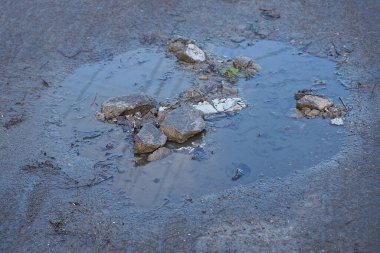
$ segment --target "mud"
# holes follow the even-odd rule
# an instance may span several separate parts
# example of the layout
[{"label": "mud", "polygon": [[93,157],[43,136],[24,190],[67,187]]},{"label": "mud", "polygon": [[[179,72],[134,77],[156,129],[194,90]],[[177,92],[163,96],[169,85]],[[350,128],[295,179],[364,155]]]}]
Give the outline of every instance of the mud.
[{"label": "mud", "polygon": [[[379,64],[378,1],[322,1],[269,1],[264,4],[258,1],[171,1],[149,2],[116,1],[80,3],[76,1],[61,3],[4,1],[1,8],[0,67],[1,78],[0,113],[3,128],[0,132],[1,183],[0,248],[2,252],[31,252],[35,251],[72,252],[207,252],[211,251],[270,252],[377,252],[379,232],[379,116],[375,108],[379,108],[378,68]],[[219,55],[248,55],[259,47],[268,53],[268,41],[257,42],[256,39],[280,40],[286,44],[273,43],[272,54],[259,56],[261,49],[252,56],[261,66],[263,72],[249,81],[240,80],[237,87],[249,106],[237,114],[210,116],[208,132],[183,146],[170,145],[181,150],[160,161],[133,168],[119,164],[133,164],[132,140],[128,129],[99,123],[94,116],[102,100],[131,91],[145,91],[160,100],[176,97],[191,83],[202,80],[181,69],[159,49],[165,39],[179,33],[197,40],[204,49]],[[349,110],[344,127],[330,126],[328,119],[294,120],[287,116],[288,109],[294,108],[293,93],[308,87],[316,88],[338,102],[337,96],[341,96]],[[181,197],[160,195],[153,207],[141,208],[137,203],[138,195],[147,206],[152,205],[153,193],[161,193],[151,185],[162,185],[162,192],[170,192],[169,182],[182,182]],[[171,160],[173,164],[186,164],[183,170],[171,167],[165,176],[149,167]],[[209,164],[213,160],[226,166],[215,172],[216,165],[201,169],[201,174],[186,169],[187,164]],[[304,139],[310,137],[310,143],[326,143],[314,159]],[[263,177],[256,178],[260,165],[279,162],[275,170],[266,170]],[[236,149],[240,145],[251,148],[252,153],[242,154],[253,161],[241,159]],[[276,155],[253,162],[260,149]],[[229,159],[218,146],[224,140],[225,146],[234,148]],[[250,172],[233,181],[236,166]],[[148,187],[145,193],[138,187],[125,189],[139,180]],[[327,91],[322,89],[324,85],[312,85],[315,81],[326,80]],[[129,54],[142,61],[128,61],[122,57]],[[131,81],[120,86],[126,75],[132,72]],[[305,123],[307,132],[292,131]],[[288,156],[290,148],[296,150],[298,157]],[[112,73],[105,71],[110,66],[121,69]],[[203,183],[193,179],[198,175],[205,176]],[[299,165],[288,169],[287,160]],[[237,145],[234,138],[236,131],[241,136]],[[215,175],[227,182],[220,185]],[[164,86],[166,82],[178,84],[172,87]],[[317,71],[318,77],[304,74]],[[318,131],[327,140],[316,138]],[[151,71],[145,72],[139,64],[146,66]],[[251,130],[246,122],[252,122],[255,129]],[[199,194],[191,193],[198,184]],[[282,123],[273,126],[274,118]],[[298,61],[285,61],[296,57]],[[271,66],[279,71],[271,72]],[[104,85],[114,87],[105,90]]]}]

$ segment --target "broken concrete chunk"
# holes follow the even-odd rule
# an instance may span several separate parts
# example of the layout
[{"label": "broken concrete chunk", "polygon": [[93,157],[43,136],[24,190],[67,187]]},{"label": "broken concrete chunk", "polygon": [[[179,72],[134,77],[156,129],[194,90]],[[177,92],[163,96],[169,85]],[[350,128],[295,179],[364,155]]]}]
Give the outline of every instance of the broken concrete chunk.
[{"label": "broken concrete chunk", "polygon": [[300,109],[307,108],[320,110],[321,111],[332,106],[333,106],[333,102],[331,101],[332,100],[326,99],[317,95],[305,95],[297,101],[297,108]]},{"label": "broken concrete chunk", "polygon": [[151,97],[147,95],[141,94],[133,94],[131,95],[111,98],[104,102],[101,107],[101,111],[104,115],[106,120],[115,118],[121,115],[132,115],[139,111],[143,115],[149,112],[152,108],[156,107],[157,102]]},{"label": "broken concrete chunk", "polygon": [[205,101],[204,102],[200,102],[196,105],[193,105],[194,108],[201,111],[205,114],[209,114],[218,113],[218,112],[209,102]]},{"label": "broken concrete chunk", "polygon": [[145,153],[149,153],[165,145],[167,138],[157,127],[152,124],[145,124],[141,129],[137,135],[135,136],[134,143],[134,153],[138,154]]},{"label": "broken concrete chunk", "polygon": [[161,124],[161,129],[166,136],[167,136],[168,140],[180,143],[184,142],[189,138],[201,132],[205,129],[205,123],[202,116],[202,112],[191,107],[187,106],[183,106],[176,109],[168,113],[168,114],[165,118]]},{"label": "broken concrete chunk", "polygon": [[171,154],[171,150],[170,149],[165,147],[161,147],[153,152],[153,153],[148,156],[147,160],[149,161],[153,161],[160,160],[170,155]]},{"label": "broken concrete chunk", "polygon": [[202,62],[206,60],[206,56],[204,52],[199,47],[194,44],[188,44],[186,47],[185,53],[192,61],[197,62]]},{"label": "broken concrete chunk", "polygon": [[168,51],[174,53],[179,61],[190,63],[204,62],[206,59],[206,55],[204,51],[202,50],[191,40],[186,39],[182,38],[177,38],[169,43],[168,47]]}]

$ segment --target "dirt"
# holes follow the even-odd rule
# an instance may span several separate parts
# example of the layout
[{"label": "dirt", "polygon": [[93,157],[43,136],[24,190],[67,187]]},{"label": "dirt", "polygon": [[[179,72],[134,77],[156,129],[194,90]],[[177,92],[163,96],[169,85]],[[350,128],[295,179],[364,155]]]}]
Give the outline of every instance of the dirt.
[{"label": "dirt", "polygon": [[[32,2],[3,1],[0,13],[0,83],[1,87],[0,102],[0,155],[2,171],[0,175],[0,251],[5,252],[32,252],[36,251],[69,252],[211,252],[376,252],[380,249],[379,240],[379,158],[380,144],[379,117],[380,87],[375,85],[379,79],[378,14],[380,7],[378,1],[308,1],[294,0],[261,2],[257,1],[93,1],[89,2],[67,1],[54,3],[40,0]],[[116,166],[113,161],[118,159],[117,151],[129,153],[129,144],[117,146],[114,142],[110,159],[101,162],[84,159],[93,152],[89,147],[100,140],[105,150],[110,136],[131,142],[128,131],[104,129],[83,131],[80,124],[74,132],[69,126],[76,120],[70,117],[88,113],[96,114],[96,104],[101,102],[100,92],[88,98],[78,91],[70,112],[59,106],[68,100],[61,100],[70,85],[75,86],[75,79],[67,79],[79,68],[98,66],[127,52],[161,46],[164,40],[176,34],[196,39],[205,49],[217,54],[226,48],[234,48],[239,51],[261,39],[277,40],[291,45],[301,52],[328,59],[336,64],[336,77],[349,94],[344,103],[349,109],[339,150],[311,167],[289,173],[281,177],[263,177],[243,184],[187,197],[178,202],[163,198],[161,203],[149,208],[141,208],[115,183],[117,175],[122,175],[127,168]],[[168,69],[173,69],[171,61],[165,60],[156,65]],[[230,182],[236,166],[229,167],[227,172]],[[96,72],[91,71],[83,79],[96,79]],[[193,80],[186,73],[177,80]],[[72,136],[71,143],[62,138],[68,133]],[[236,43],[230,39],[236,37],[246,38]],[[250,175],[255,174],[250,163],[243,168],[251,168]],[[170,89],[165,90],[158,95],[170,94]],[[79,85],[86,91],[88,83]],[[366,84],[370,88],[362,89],[360,84]],[[161,181],[153,176],[152,183]],[[180,93],[180,87],[170,97]],[[84,102],[90,108],[83,111]],[[259,62],[263,70],[269,68]],[[244,180],[245,174],[235,182]]]}]

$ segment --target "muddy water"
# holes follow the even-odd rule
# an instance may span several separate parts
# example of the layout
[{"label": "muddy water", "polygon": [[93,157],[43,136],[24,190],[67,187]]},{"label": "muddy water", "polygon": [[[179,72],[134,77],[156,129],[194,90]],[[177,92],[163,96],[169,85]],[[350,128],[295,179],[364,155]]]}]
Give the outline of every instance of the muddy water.
[{"label": "muddy water", "polygon": [[[317,119],[309,120],[305,119],[295,120],[290,117],[290,112],[295,104],[293,96],[298,89],[314,88],[338,102],[338,96],[346,97],[347,93],[337,81],[334,63],[313,56],[299,54],[294,48],[278,42],[262,41],[251,47],[233,49],[208,45],[206,49],[216,55],[232,57],[236,55],[251,56],[262,68],[259,75],[248,81],[243,80],[238,83],[240,95],[248,104],[248,108],[234,115],[207,117],[207,131],[202,135],[190,140],[184,145],[167,144],[175,149],[174,153],[163,160],[137,166],[133,161],[132,137],[120,127],[96,121],[94,116],[102,101],[112,96],[122,95],[134,92],[144,92],[154,96],[159,101],[176,97],[182,91],[193,83],[198,81],[188,72],[183,71],[176,66],[175,59],[166,57],[162,50],[152,49],[141,49],[118,56],[109,61],[83,66],[65,80],[58,96],[59,102],[54,110],[61,120],[58,126],[61,139],[68,147],[63,156],[73,157],[71,164],[71,176],[82,175],[74,160],[85,161],[86,166],[98,164],[104,165],[102,172],[113,176],[113,189],[121,192],[140,206],[149,207],[160,205],[168,199],[172,202],[225,189],[236,185],[249,183],[264,177],[283,177],[295,170],[305,169],[333,156],[339,149],[345,134],[344,128],[330,126],[328,120]],[[245,174],[236,181],[231,180],[238,167]],[[326,86],[312,86],[313,80],[325,80]],[[88,170],[89,180],[97,172]]]}]

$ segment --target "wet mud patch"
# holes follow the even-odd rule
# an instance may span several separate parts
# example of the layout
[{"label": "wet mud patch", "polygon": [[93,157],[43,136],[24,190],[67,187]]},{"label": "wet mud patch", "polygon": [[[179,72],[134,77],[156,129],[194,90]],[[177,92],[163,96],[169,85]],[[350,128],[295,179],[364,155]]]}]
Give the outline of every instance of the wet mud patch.
[{"label": "wet mud patch", "polygon": [[[131,198],[137,205],[145,207],[159,206],[167,200],[174,201],[185,200],[188,196],[195,197],[243,184],[253,182],[263,177],[283,177],[294,171],[308,168],[330,158],[338,152],[345,135],[344,128],[329,125],[329,120],[321,118],[309,119],[305,118],[295,119],[290,116],[296,105],[294,94],[301,89],[312,89],[339,104],[339,97],[346,98],[348,94],[337,80],[334,62],[304,54],[285,44],[271,41],[260,41],[249,47],[229,48],[210,45],[205,46],[206,51],[218,56],[233,58],[240,55],[250,57],[261,66],[260,73],[247,80],[241,79],[235,84],[240,96],[248,106],[242,111],[205,116],[206,131],[182,144],[167,142],[165,147],[171,149],[171,153],[161,160],[152,162],[136,161],[133,148],[133,129],[99,121],[95,118],[96,112],[100,110],[101,103],[111,97],[143,92],[153,97],[158,101],[166,101],[178,98],[180,94],[195,84],[204,82],[199,76],[177,65],[175,57],[168,56],[163,49],[141,49],[117,56],[108,61],[84,66],[68,77],[53,98],[53,111],[59,117],[63,124],[49,126],[49,131],[56,131],[67,147],[60,161],[70,162],[71,168],[64,171],[75,178],[81,175],[79,166],[84,160],[88,164],[103,164],[100,175],[94,182],[112,182],[115,190],[123,190],[127,199]],[[314,85],[323,81],[324,85]]]}]

